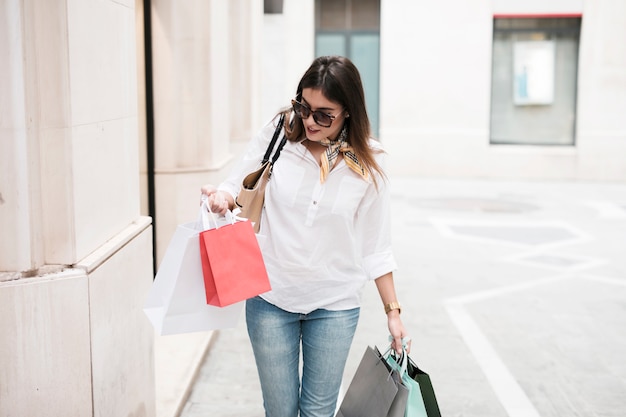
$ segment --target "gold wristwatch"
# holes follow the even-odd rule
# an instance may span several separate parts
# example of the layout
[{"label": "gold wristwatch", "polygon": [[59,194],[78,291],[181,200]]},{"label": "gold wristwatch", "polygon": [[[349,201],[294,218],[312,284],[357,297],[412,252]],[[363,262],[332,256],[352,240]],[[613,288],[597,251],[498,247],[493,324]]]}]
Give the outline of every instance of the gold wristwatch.
[{"label": "gold wristwatch", "polygon": [[393,310],[398,310],[399,315],[401,312],[401,307],[399,303],[397,302],[390,302],[392,303],[385,304],[384,309],[386,314]]}]

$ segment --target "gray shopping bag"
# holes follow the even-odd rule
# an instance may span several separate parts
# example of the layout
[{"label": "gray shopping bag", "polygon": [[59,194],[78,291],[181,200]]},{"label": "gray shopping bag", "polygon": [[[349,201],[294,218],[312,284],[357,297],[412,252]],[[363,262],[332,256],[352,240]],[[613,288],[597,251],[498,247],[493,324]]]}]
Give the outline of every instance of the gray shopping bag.
[{"label": "gray shopping bag", "polygon": [[346,393],[336,417],[404,417],[408,393],[407,389],[402,385],[400,375],[389,367],[379,351],[368,346]]}]

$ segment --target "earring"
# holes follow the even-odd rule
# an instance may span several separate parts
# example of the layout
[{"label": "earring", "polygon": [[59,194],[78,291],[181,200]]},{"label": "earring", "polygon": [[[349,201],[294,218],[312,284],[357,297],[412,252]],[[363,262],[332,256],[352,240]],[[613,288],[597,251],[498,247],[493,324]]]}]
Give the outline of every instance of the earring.
[{"label": "earring", "polygon": [[347,123],[344,123],[344,124],[340,133],[338,140],[341,141],[345,141],[347,137]]}]

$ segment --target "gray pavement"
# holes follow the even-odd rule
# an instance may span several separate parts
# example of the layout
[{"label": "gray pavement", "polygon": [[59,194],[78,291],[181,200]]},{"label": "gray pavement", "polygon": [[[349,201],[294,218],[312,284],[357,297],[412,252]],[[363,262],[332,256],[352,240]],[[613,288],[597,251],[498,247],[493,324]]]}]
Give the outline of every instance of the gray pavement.
[{"label": "gray pavement", "polygon": [[[394,244],[400,269],[395,274],[397,290],[404,307],[402,316],[414,342],[411,356],[431,377],[443,416],[492,417],[554,417],[573,416],[626,417],[626,184],[554,182],[464,181],[392,178]],[[181,417],[263,417],[262,401],[252,354],[243,319],[235,329],[220,332],[202,365]],[[373,283],[365,289],[361,318],[344,376],[344,390],[348,385],[367,345],[385,347],[387,334],[385,317]]]}]

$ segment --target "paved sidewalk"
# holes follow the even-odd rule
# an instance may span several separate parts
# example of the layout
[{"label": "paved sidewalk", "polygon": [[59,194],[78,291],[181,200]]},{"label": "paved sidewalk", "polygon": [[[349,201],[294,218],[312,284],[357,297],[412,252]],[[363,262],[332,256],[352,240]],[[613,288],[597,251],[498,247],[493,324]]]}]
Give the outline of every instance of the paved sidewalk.
[{"label": "paved sidewalk", "polygon": [[[404,309],[402,315],[414,341],[411,357],[431,375],[443,416],[476,417],[554,417],[577,416],[626,417],[626,184],[427,180],[392,177],[394,246],[400,268],[396,273],[396,286]],[[236,329],[221,331],[204,361],[181,417],[263,417],[262,400],[252,355],[243,320]],[[386,346],[386,320],[373,283],[366,288],[360,322],[344,376],[346,388],[367,345]]]}]

